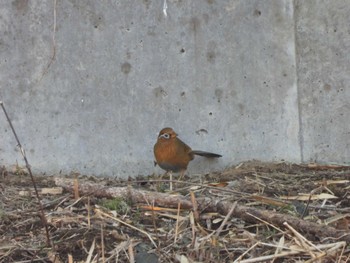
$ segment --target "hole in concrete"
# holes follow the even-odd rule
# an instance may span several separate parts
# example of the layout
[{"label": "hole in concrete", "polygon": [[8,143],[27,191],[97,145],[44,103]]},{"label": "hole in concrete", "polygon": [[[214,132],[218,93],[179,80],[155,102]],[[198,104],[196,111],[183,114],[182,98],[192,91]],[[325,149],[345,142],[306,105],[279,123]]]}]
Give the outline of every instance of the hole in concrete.
[{"label": "hole in concrete", "polygon": [[259,10],[255,10],[254,12],[254,16],[258,16],[257,17],[261,16],[261,11]]},{"label": "hole in concrete", "polygon": [[131,64],[127,62],[123,63],[121,66],[121,70],[124,74],[128,74],[131,70]]},{"label": "hole in concrete", "polygon": [[214,51],[208,51],[207,54],[207,61],[211,63],[214,63],[215,61],[216,55]]}]

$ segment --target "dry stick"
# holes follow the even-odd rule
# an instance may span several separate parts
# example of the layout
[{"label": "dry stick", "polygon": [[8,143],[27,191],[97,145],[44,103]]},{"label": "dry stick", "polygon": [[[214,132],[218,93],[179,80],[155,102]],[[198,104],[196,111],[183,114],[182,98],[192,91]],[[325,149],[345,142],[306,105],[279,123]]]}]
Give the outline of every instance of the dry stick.
[{"label": "dry stick", "polygon": [[74,262],[72,254],[68,254],[68,263],[73,263]]},{"label": "dry stick", "polygon": [[177,239],[179,231],[179,221],[180,211],[181,205],[179,201],[178,205],[177,214],[176,226],[175,229],[174,244],[176,244]]},{"label": "dry stick", "polygon": [[310,194],[306,205],[304,208],[304,209],[300,217],[302,219],[305,217],[306,213],[308,210],[312,196],[312,194]]},{"label": "dry stick", "polygon": [[131,263],[135,263],[135,257],[133,247],[134,247],[132,243],[132,241],[131,241],[128,247],[129,262]]},{"label": "dry stick", "polygon": [[105,252],[104,239],[103,224],[101,224],[101,249],[102,257],[102,261],[103,263],[107,262],[105,260]]},{"label": "dry stick", "polygon": [[88,228],[91,229],[91,220],[90,217],[91,219],[90,214],[90,209],[91,211],[90,202],[90,196],[88,196],[87,212],[88,216]]},{"label": "dry stick", "polygon": [[192,211],[193,209],[193,213],[195,221],[198,222],[199,220],[198,204],[195,196],[193,192],[194,191],[190,191],[190,195],[193,208]]},{"label": "dry stick", "polygon": [[[304,237],[286,222],[283,224],[293,233],[295,237],[293,238],[295,242],[298,246],[302,248],[310,255],[312,261],[318,258],[318,255],[314,253],[313,252],[310,247],[315,248],[317,247],[314,245]],[[324,251],[323,253],[320,249],[318,252],[321,252],[323,258],[324,255]]]},{"label": "dry stick", "polygon": [[120,223],[145,235],[148,237],[154,246],[156,249],[157,247],[157,246],[155,242],[150,235],[150,234],[143,230],[136,227],[121,220],[116,217],[114,217],[96,208],[95,211],[96,213],[111,219],[116,221]]},{"label": "dry stick", "polygon": [[[274,225],[269,223],[269,222],[266,221],[261,219],[262,218],[257,217],[250,213],[246,213],[249,215],[254,218],[258,221],[260,221],[265,224],[269,226],[270,226],[278,231],[282,234],[286,234],[286,233],[279,228]],[[291,236],[288,233],[287,234],[287,235]]]},{"label": "dry stick", "polygon": [[78,174],[75,174],[74,177],[74,199],[76,200],[80,198],[79,189]]},{"label": "dry stick", "polygon": [[0,104],[2,108],[8,122],[14,135],[26,165],[26,167],[30,175],[31,179],[35,192],[39,205],[39,209],[41,213],[41,221],[45,228],[47,241],[47,246],[51,247],[52,246],[51,242],[50,237],[47,220],[44,211],[40,196],[39,195],[35,181],[28,161],[26,156],[25,151],[22,146],[17,135],[10,119],[8,115],[4,105],[2,101],[0,101]]},{"label": "dry stick", "polygon": [[220,226],[216,231],[216,235],[215,233],[216,238],[218,238],[223,229],[227,222],[231,217],[232,213],[233,213],[235,208],[236,208],[238,202],[236,201],[235,201],[232,206],[230,210],[225,217]]},{"label": "dry stick", "polygon": [[191,247],[194,247],[196,240],[196,234],[195,221],[194,217],[193,212],[190,212],[189,216],[190,220],[191,227],[192,231],[192,238]]},{"label": "dry stick", "polygon": [[[345,249],[346,245],[344,245],[342,249],[341,253],[338,259],[337,263],[338,263],[342,262],[340,261],[343,256]],[[347,259],[349,259],[350,255],[349,255]],[[349,261],[344,261],[347,262]]]},{"label": "dry stick", "polygon": [[154,204],[154,200],[152,203],[151,217],[152,215],[152,221],[154,229],[157,239],[157,240],[161,240],[159,238],[159,233],[158,233],[159,231],[157,227],[156,221],[156,217],[154,207],[155,207]]},{"label": "dry stick", "polygon": [[88,256],[85,262],[90,263],[92,260],[93,252],[95,249],[95,244],[96,240],[95,237],[90,247],[89,251]]},{"label": "dry stick", "polygon": [[[317,250],[317,246],[313,244],[313,243],[308,240],[297,231],[291,226],[286,222],[284,222],[283,225],[285,225],[303,244],[304,246],[304,248],[312,247],[316,250]],[[322,252],[320,249],[319,252]]]},{"label": "dry stick", "polygon": [[[285,257],[293,255],[302,255],[306,254],[306,250],[301,250],[290,248],[285,248],[290,250],[292,251],[288,251],[282,252],[276,255],[269,255],[252,258],[244,260],[239,260],[242,258],[240,257],[233,262],[237,262],[244,263],[263,262],[268,261],[266,260],[276,259],[281,257]],[[329,250],[334,248],[336,249],[341,247],[342,246],[346,246],[346,242],[336,242],[338,243],[328,244],[323,244],[316,246],[317,250],[330,248]],[[271,246],[271,244],[261,243],[259,242],[255,244],[261,244],[267,246]],[[348,261],[343,261],[346,262]]]},{"label": "dry stick", "polygon": [[260,242],[257,242],[247,250],[234,261],[234,263],[237,262],[241,262],[242,258],[253,249],[257,246],[260,245]]},{"label": "dry stick", "polygon": [[[259,218],[275,226],[282,227],[284,222],[288,222],[293,227],[301,231],[306,232],[311,235],[315,235],[319,238],[333,238],[344,241],[350,242],[350,235],[349,231],[338,230],[332,227],[325,225],[321,225],[316,223],[303,220],[292,216],[279,213],[272,211],[262,210],[237,204],[237,205],[233,212],[232,216],[238,217],[247,222],[255,223],[262,221],[255,218]],[[193,204],[186,197],[178,195],[171,195],[157,192],[153,192],[129,187],[109,187],[91,182],[84,182],[79,185],[80,192],[85,195],[92,194],[97,197],[105,197],[109,198],[114,197],[127,197],[135,203],[145,203],[145,201],[154,201],[156,206],[173,207],[177,208],[179,201],[181,204],[181,209],[193,209]],[[205,197],[197,198],[199,212],[200,211],[204,211],[217,212],[226,215],[232,207],[232,202],[224,201]],[[56,185],[62,187],[71,192],[73,191],[73,180],[68,178],[56,177],[55,180]]]}]

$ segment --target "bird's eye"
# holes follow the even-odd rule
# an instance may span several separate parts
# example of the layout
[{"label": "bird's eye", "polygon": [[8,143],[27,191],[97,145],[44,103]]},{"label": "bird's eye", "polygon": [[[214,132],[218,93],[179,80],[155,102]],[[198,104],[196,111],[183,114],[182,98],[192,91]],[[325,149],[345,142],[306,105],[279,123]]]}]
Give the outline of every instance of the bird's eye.
[{"label": "bird's eye", "polygon": [[170,138],[170,135],[168,133],[164,133],[162,136],[163,138],[168,139]]}]

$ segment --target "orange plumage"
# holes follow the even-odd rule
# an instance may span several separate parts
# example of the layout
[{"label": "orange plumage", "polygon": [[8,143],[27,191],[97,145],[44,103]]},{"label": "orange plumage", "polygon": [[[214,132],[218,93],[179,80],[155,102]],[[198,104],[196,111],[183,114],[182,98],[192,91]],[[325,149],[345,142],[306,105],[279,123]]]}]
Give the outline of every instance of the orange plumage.
[{"label": "orange plumage", "polygon": [[154,153],[157,163],[160,167],[168,172],[179,172],[184,173],[190,161],[194,159],[194,155],[198,155],[206,157],[221,157],[221,155],[213,153],[202,151],[194,151],[186,144],[177,137],[177,135],[172,128],[165,128],[160,131],[157,142],[154,146]]}]

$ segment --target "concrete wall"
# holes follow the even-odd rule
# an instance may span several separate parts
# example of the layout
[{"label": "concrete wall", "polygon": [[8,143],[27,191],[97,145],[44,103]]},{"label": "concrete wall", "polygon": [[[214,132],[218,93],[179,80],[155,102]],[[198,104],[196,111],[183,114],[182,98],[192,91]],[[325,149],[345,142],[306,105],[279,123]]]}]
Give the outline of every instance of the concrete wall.
[{"label": "concrete wall", "polygon": [[[159,168],[153,168],[153,148],[159,129],[168,126],[173,127],[193,149],[213,151],[225,155],[220,160],[207,162],[199,157],[190,164],[189,173],[197,173],[224,168],[244,160],[255,159],[271,161],[284,159],[293,162],[332,162],[349,164],[350,124],[350,57],[349,6],[346,1],[238,0],[226,0],[188,1],[168,0],[167,17],[163,12],[163,1],[148,0],[140,1],[56,1],[37,1],[16,0],[3,2],[0,9],[0,98],[4,103],[35,171],[51,173],[77,171],[88,174],[124,176],[160,172]],[[0,112],[0,164],[23,163],[4,115]]]},{"label": "concrete wall", "polygon": [[299,100],[299,107],[301,123],[301,147],[304,161],[314,160],[322,162],[334,162],[350,164],[350,15],[350,6],[348,1],[319,1],[315,0],[305,1],[296,1],[295,11],[296,27],[298,80]]}]

